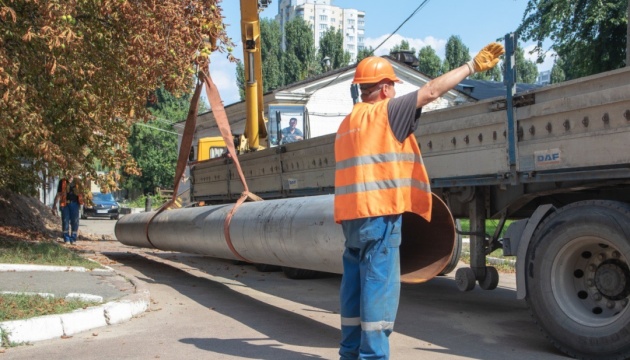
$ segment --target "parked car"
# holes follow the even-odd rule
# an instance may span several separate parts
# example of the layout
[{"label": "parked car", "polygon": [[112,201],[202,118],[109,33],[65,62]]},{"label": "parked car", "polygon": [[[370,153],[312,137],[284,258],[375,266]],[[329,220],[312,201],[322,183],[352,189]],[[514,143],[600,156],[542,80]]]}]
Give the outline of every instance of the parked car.
[{"label": "parked car", "polygon": [[89,217],[108,217],[111,219],[119,219],[119,205],[111,193],[92,192],[92,205],[85,204],[82,209],[81,218],[86,219]]}]

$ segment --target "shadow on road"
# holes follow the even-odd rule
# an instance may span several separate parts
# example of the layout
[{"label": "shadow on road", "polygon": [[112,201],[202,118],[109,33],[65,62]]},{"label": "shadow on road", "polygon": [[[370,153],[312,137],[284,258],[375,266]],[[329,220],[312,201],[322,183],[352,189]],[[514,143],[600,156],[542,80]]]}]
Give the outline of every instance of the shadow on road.
[{"label": "shadow on road", "polygon": [[[133,254],[123,253],[103,253],[108,257],[145,274],[144,281],[168,286],[202,305],[244,324],[267,337],[235,339],[197,338],[179,339],[200,348],[237,356],[267,359],[312,359],[313,355],[278,348],[283,344],[309,348],[333,348],[337,346],[340,334],[336,322],[333,326],[316,320],[318,311],[330,316],[338,316],[338,294],[340,275],[314,280],[288,280],[280,273],[259,273],[252,265],[234,265],[229,261],[193,255],[169,253],[153,253],[152,255],[179,264],[180,269]],[[566,359],[544,339],[529,316],[524,302],[516,300],[515,290],[500,287],[493,291],[477,289],[467,293],[459,292],[452,278],[439,277],[421,285],[403,285],[400,305],[394,332],[409,339],[418,350],[487,360],[522,359]],[[309,311],[314,315],[306,316],[260,300],[269,296],[277,297],[302,305],[302,312]],[[240,284],[228,286],[220,281],[205,278],[203,274],[234,280]],[[253,290],[252,295],[233,290],[235,285]],[[192,275],[196,270],[201,275]]]}]

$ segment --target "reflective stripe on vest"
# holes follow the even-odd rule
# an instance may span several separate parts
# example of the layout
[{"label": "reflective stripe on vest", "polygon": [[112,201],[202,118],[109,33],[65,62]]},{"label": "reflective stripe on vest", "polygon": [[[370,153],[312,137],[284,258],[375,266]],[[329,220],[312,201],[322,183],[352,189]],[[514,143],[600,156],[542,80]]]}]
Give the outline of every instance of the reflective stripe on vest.
[{"label": "reflective stripe on vest", "polygon": [[339,128],[335,142],[336,169],[335,174],[335,221],[339,222],[358,218],[400,214],[407,212],[413,212],[429,221],[431,217],[431,191],[428,177],[415,136],[408,136],[402,143],[397,140],[390,127],[387,112],[388,99],[373,104],[363,103],[356,104],[351,114],[345,118]]}]

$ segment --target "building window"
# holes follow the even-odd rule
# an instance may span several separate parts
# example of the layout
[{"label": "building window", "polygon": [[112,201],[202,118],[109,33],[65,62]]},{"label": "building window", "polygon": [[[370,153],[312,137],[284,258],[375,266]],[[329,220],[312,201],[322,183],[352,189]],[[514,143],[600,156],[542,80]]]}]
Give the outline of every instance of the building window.
[{"label": "building window", "polygon": [[328,26],[325,24],[320,24],[319,28],[321,29],[319,30],[327,30]]},{"label": "building window", "polygon": [[327,21],[328,19],[326,15],[320,15],[320,21]]},{"label": "building window", "polygon": [[351,27],[354,26],[354,20],[350,19],[348,19],[347,24],[347,25]]},{"label": "building window", "polygon": [[331,23],[336,23],[336,18],[331,18]]}]

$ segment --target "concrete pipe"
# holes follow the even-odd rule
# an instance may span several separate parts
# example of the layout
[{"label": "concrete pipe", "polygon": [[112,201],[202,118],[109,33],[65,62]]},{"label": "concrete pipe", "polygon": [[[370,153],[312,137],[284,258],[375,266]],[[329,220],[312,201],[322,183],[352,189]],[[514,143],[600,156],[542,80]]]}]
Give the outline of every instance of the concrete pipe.
[{"label": "concrete pipe", "polygon": [[[230,236],[234,247],[238,254],[254,263],[266,264],[342,274],[342,254],[344,250],[344,238],[341,226],[333,221],[333,195],[317,196],[243,203],[233,216],[230,227]],[[198,254],[225,259],[238,259],[228,247],[223,231],[224,221],[234,204],[219,205],[170,210],[166,210],[155,217],[148,227],[149,241],[145,232],[146,226],[156,212],[130,214],[123,217],[116,223],[115,234],[120,243],[132,246]],[[401,254],[401,281],[405,283],[420,283],[428,280],[439,274],[450,261],[456,237],[453,219],[446,205],[434,195],[434,201],[431,224],[415,214],[404,214],[403,219]]]}]

